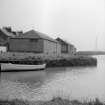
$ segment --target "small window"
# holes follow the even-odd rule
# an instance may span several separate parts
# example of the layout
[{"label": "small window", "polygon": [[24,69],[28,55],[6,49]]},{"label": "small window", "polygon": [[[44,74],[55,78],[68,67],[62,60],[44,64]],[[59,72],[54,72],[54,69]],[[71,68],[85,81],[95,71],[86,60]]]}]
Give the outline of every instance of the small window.
[{"label": "small window", "polygon": [[38,42],[38,39],[30,39],[30,42]]}]

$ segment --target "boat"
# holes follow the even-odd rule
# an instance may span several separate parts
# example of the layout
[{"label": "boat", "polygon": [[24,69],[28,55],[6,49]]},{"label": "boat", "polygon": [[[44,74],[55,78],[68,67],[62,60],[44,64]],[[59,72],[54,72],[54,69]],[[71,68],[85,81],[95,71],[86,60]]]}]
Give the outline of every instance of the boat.
[{"label": "boat", "polygon": [[30,71],[43,70],[45,69],[46,65],[45,63],[41,64],[32,65],[30,64],[18,64],[6,63],[2,63],[1,62],[0,67],[1,72],[10,71]]}]

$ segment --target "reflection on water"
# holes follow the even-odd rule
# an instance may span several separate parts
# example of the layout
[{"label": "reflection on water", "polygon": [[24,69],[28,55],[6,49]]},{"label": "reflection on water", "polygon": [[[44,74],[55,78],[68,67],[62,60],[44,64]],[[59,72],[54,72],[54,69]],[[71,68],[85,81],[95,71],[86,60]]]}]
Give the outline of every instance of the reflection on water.
[{"label": "reflection on water", "polygon": [[83,67],[65,68],[53,68],[47,69],[43,71],[27,72],[20,72],[14,73],[16,72],[6,73],[1,73],[0,93],[0,98],[18,98],[32,100],[48,100],[52,98],[53,97],[62,96],[60,97],[71,99],[75,99],[84,100],[93,99],[97,97],[101,100],[104,101],[105,101],[105,78],[105,56],[99,56],[98,59],[98,66],[96,67]]}]

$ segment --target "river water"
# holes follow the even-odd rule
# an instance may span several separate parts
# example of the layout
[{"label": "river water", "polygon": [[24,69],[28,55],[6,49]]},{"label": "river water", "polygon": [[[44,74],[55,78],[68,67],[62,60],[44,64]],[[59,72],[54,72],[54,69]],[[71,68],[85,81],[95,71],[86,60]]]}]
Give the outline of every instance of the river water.
[{"label": "river water", "polygon": [[37,100],[49,100],[53,98],[54,97],[60,97],[72,100],[73,99],[77,99],[83,101],[94,100],[92,99],[98,98],[102,101],[105,102],[105,56],[97,56],[98,62],[98,63],[97,67],[78,67],[60,68],[51,68],[41,71],[22,72],[9,72],[1,73],[0,80],[0,98],[7,99],[15,99],[13,98],[32,100],[36,101]]}]

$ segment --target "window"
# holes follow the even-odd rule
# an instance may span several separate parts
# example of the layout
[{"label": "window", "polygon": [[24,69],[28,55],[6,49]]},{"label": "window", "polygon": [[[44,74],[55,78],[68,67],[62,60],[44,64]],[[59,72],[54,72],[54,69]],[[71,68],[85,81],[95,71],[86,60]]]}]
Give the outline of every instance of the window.
[{"label": "window", "polygon": [[68,53],[68,45],[62,44],[61,48],[61,52],[64,53]]},{"label": "window", "polygon": [[38,42],[38,39],[30,39],[30,42]]}]

